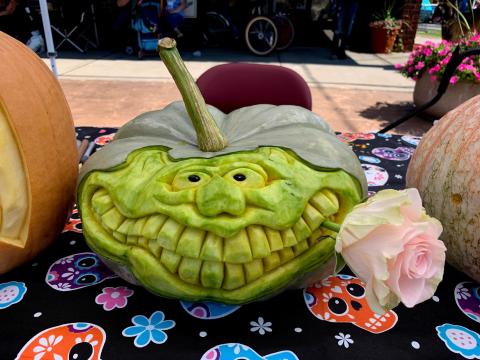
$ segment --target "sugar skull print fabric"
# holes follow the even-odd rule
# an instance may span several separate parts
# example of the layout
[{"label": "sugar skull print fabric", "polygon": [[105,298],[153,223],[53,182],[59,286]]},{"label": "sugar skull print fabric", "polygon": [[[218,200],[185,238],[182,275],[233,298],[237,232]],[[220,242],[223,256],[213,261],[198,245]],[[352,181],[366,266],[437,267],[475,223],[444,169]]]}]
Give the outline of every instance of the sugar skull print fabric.
[{"label": "sugar skull print fabric", "polygon": [[262,356],[255,351],[251,348],[245,345],[238,343],[228,343],[219,345],[207,351],[201,358],[201,360],[298,360],[298,357],[292,352],[287,350],[274,353]]},{"label": "sugar skull print fabric", "polygon": [[398,319],[397,314],[393,311],[389,311],[382,315],[378,315],[372,311],[367,302],[365,296],[365,284],[355,277],[347,275],[339,274],[340,275],[330,277],[304,290],[304,297],[306,305],[312,314],[319,319],[331,322],[344,323],[350,323],[372,333],[377,334],[387,331],[394,327]]},{"label": "sugar skull print fabric", "polygon": [[59,291],[71,291],[98,284],[104,280],[117,277],[113,272],[106,267],[95,253],[87,252],[70,255],[60,259],[51,265],[47,273],[45,280],[49,286]]},{"label": "sugar skull print fabric", "polygon": [[17,355],[16,360],[27,360],[25,359],[42,360],[100,360],[102,351],[106,340],[106,335],[104,330],[100,327],[94,324],[77,322],[79,323],[64,324],[44,330],[29,340],[23,347]]},{"label": "sugar skull print fabric", "polygon": [[[401,306],[383,315],[374,314],[364,299],[365,286],[346,269],[337,275],[304,289],[291,289],[264,301],[241,305],[228,305],[205,301],[182,301],[160,297],[112,273],[109,269],[115,266],[109,258],[99,259],[85,243],[79,213],[74,209],[63,231],[49,248],[30,262],[0,277],[0,359],[67,360],[107,360],[194,359],[275,360],[362,359],[375,360],[478,359],[480,305],[478,283],[447,266],[444,279],[433,298],[412,309]],[[347,133],[338,135],[357,155],[367,175],[370,195],[386,188],[403,189],[408,165],[419,138],[407,135]],[[78,140],[89,139],[89,155],[99,150],[114,137],[115,128],[76,128]]]},{"label": "sugar skull print fabric", "polygon": [[26,293],[27,289],[24,282],[11,281],[6,283],[0,284],[0,310],[7,308],[21,301]]},{"label": "sugar skull print fabric", "polygon": [[210,320],[216,319],[228,316],[240,308],[240,306],[234,305],[223,304],[209,301],[199,302],[195,302],[181,301],[180,303],[184,310],[189,314],[194,317],[199,319]]},{"label": "sugar skull print fabric", "polygon": [[444,343],[448,349],[454,353],[458,354],[467,359],[480,359],[480,335],[474,331],[462,326],[449,324],[448,323],[436,327],[438,336]]},{"label": "sugar skull print fabric", "polygon": [[472,282],[462,282],[457,285],[454,290],[455,296],[455,300],[458,307],[464,314],[473,320],[480,323],[480,284]]}]

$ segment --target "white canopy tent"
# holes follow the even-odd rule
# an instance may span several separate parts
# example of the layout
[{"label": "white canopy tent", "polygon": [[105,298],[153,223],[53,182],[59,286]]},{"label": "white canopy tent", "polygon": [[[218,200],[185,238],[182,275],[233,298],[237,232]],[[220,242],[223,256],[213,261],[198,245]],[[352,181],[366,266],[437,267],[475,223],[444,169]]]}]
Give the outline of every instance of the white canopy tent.
[{"label": "white canopy tent", "polygon": [[48,10],[47,0],[39,0],[40,9],[42,20],[44,30],[45,38],[47,49],[47,53],[50,59],[51,68],[54,75],[58,77],[58,73],[56,63],[56,54],[55,47],[53,41],[49,15]]}]

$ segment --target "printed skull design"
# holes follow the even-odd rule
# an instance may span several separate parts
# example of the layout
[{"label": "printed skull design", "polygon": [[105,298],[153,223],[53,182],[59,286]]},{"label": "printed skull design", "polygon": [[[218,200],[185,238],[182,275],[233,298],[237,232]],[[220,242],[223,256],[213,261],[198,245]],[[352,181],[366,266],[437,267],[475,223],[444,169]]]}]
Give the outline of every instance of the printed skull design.
[{"label": "printed skull design", "polygon": [[238,343],[227,343],[216,346],[208,351],[202,356],[201,360],[298,360],[298,357],[292,352],[288,350],[281,351],[263,356],[259,355],[256,351],[249,347],[245,345]]},{"label": "printed skull design", "polygon": [[117,277],[101,261],[95,253],[88,252],[71,255],[60,259],[50,266],[46,276],[46,280],[47,284],[56,290],[61,291],[70,291],[80,289],[89,286],[97,284],[107,279]]},{"label": "printed skull design", "polygon": [[20,351],[15,360],[30,359],[43,359],[47,360],[54,359],[100,360],[101,353],[105,342],[106,336],[105,331],[100,327],[96,325],[88,323],[71,323],[54,327],[44,330],[29,340]]},{"label": "printed skull design", "polygon": [[387,147],[379,147],[381,148],[376,148],[372,150],[372,154],[379,157],[383,159],[395,161],[405,161],[409,159],[413,155],[414,149],[407,147],[399,147],[395,149]]},{"label": "printed skull design", "polygon": [[365,173],[366,179],[367,177],[368,186],[381,186],[385,185],[388,180],[389,176],[388,172],[383,168],[379,166],[375,165],[367,164],[361,164],[362,167]]},{"label": "printed skull design", "polygon": [[352,142],[356,140],[371,140],[375,139],[375,134],[370,134],[372,133],[367,134],[363,133],[342,133],[337,135],[337,138],[343,141],[344,142],[348,143]]},{"label": "printed skull design", "polygon": [[457,285],[455,289],[455,300],[457,305],[462,312],[469,317],[475,321],[480,322],[480,284],[471,282],[462,282]]},{"label": "printed skull design", "polygon": [[65,226],[63,230],[63,232],[71,232],[82,233],[82,229],[81,220],[77,208],[74,208],[70,217]]},{"label": "printed skull design", "polygon": [[207,320],[220,318],[225,317],[238,310],[240,306],[226,304],[208,301],[200,302],[196,302],[180,301],[181,305],[185,311],[195,318]]},{"label": "printed skull design", "polygon": [[315,285],[304,290],[304,298],[308,308],[315,317],[331,322],[350,323],[372,333],[377,334],[387,331],[394,327],[398,319],[396,313],[392,311],[388,311],[383,315],[379,315],[373,312],[366,301],[365,294],[365,284],[357,278],[347,275],[339,274],[336,276],[332,276]]}]

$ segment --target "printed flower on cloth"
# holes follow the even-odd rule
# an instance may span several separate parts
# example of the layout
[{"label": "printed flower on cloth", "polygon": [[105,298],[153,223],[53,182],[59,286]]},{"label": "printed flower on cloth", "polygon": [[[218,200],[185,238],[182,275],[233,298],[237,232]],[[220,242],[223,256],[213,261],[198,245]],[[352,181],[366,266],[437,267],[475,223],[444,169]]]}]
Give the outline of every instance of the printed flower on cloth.
[{"label": "printed flower on cloth", "polygon": [[132,318],[132,323],[135,325],[126,328],[122,331],[122,335],[126,337],[135,337],[134,344],[136,347],[143,348],[151,342],[158,344],[165,343],[168,337],[164,330],[168,330],[175,326],[175,321],[171,320],[166,320],[163,311],[156,311],[148,318],[142,315],[137,315]]},{"label": "printed flower on cloth", "polygon": [[270,322],[265,322],[263,318],[264,317],[259,317],[257,321],[251,321],[250,324],[252,326],[250,330],[252,332],[257,332],[257,330],[260,335],[264,335],[267,332],[272,332],[272,327],[271,329],[272,323]]},{"label": "printed flower on cloth", "polygon": [[106,311],[110,311],[116,308],[124,308],[127,304],[127,298],[133,295],[134,291],[127,288],[123,286],[120,287],[105,287],[99,295],[95,298],[95,302],[99,305],[103,305],[103,309]]}]

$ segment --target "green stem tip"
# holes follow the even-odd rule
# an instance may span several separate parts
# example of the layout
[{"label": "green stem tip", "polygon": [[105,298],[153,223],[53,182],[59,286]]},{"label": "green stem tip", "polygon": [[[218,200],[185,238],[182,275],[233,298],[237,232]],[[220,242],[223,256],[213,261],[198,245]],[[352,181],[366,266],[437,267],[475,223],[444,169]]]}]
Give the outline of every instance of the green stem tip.
[{"label": "green stem tip", "polygon": [[166,66],[177,86],[182,96],[187,111],[197,134],[198,147],[203,151],[208,152],[213,152],[222,150],[227,146],[227,142],[217,125],[213,117],[208,110],[204,99],[195,81],[187,69],[176,47],[176,40],[169,38],[161,38],[158,43],[160,57]]},{"label": "green stem tip", "polygon": [[321,226],[337,233],[339,233],[340,229],[340,224],[339,224],[326,220],[321,225]]}]

